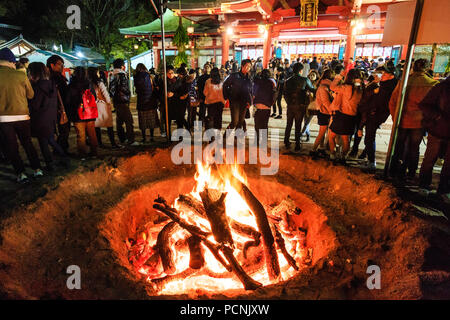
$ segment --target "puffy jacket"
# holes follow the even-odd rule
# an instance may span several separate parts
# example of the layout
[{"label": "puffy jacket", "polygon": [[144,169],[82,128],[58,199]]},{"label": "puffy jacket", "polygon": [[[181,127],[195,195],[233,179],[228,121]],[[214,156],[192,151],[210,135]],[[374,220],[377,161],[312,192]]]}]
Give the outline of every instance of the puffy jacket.
[{"label": "puffy jacket", "polygon": [[33,83],[32,86],[35,94],[33,99],[29,100],[28,105],[30,111],[31,123],[31,129],[34,136],[47,138],[54,134],[56,124],[58,103],[57,89],[53,81],[49,80],[40,80],[36,83]]},{"label": "puffy jacket", "polygon": [[286,101],[288,105],[306,105],[308,102],[307,91],[315,92],[315,89],[309,78],[298,75],[294,75],[286,80],[284,90],[284,96]]},{"label": "puffy jacket", "polygon": [[335,100],[336,104],[331,106],[332,109],[337,110],[344,114],[352,116],[356,116],[358,112],[358,106],[362,97],[362,90],[354,90],[352,85],[344,84],[340,84],[341,78],[336,76],[330,86],[330,89],[335,92],[338,96]]},{"label": "puffy jacket", "polygon": [[236,72],[229,75],[225,80],[223,86],[223,95],[226,100],[230,100],[230,104],[237,104],[242,105],[251,104],[252,100],[251,98],[252,86],[252,82],[249,77],[249,74],[245,75],[240,72]]},{"label": "puffy jacket", "polygon": [[217,103],[219,102],[224,103],[223,90],[223,83],[217,84],[212,84],[211,79],[208,79],[205,84],[203,93],[205,97],[205,104],[212,104]]},{"label": "puffy jacket", "polygon": [[129,83],[128,78],[124,70],[118,69],[114,69],[113,78],[111,79],[109,91],[112,98],[114,104],[122,104],[129,103],[131,94],[129,88]]},{"label": "puffy jacket", "polygon": [[137,110],[142,111],[150,110],[155,108],[154,104],[156,102],[152,100],[153,90],[151,81],[150,76],[147,72],[137,72],[134,78],[134,85],[136,89],[137,99]]},{"label": "puffy jacket", "polygon": [[425,129],[432,135],[442,139],[450,140],[450,77],[447,77],[443,82],[438,84],[431,89],[425,97],[419,104],[419,108],[423,113],[423,124]]},{"label": "puffy jacket", "polygon": [[327,79],[323,79],[320,83],[318,88],[316,92],[316,103],[319,108],[319,111],[324,114],[330,115],[331,111],[330,106],[332,102],[332,98],[329,87],[331,83],[331,80]]},{"label": "puffy jacket", "polygon": [[[422,128],[422,122],[423,116],[422,112],[419,108],[419,104],[429,92],[433,86],[440,82],[431,78],[423,72],[414,72],[409,78],[407,86],[402,118],[400,123],[400,127],[403,128],[415,129]],[[400,83],[398,83],[394,90],[389,103],[390,112],[393,118],[394,118],[397,103],[401,89],[400,87]]]}]

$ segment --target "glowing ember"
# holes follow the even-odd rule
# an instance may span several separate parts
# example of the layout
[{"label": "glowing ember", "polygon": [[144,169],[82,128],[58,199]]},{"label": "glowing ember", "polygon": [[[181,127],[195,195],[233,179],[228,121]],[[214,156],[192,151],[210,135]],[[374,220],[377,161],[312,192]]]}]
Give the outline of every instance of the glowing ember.
[{"label": "glowing ember", "polygon": [[[297,229],[290,215],[301,213],[289,197],[273,208],[264,205],[271,231],[269,236],[276,242],[277,250],[272,263],[279,264],[280,275],[275,279],[270,277],[267,267],[267,242],[258,226],[258,222],[247,201],[236,187],[236,181],[247,186],[247,177],[238,166],[214,167],[198,164],[195,177],[196,185],[190,194],[180,196],[171,207],[162,200],[155,201],[164,205],[155,208],[165,213],[176,222],[153,225],[140,235],[138,240],[127,239],[126,243],[129,251],[129,259],[136,271],[145,276],[159,294],[180,294],[195,290],[201,290],[214,292],[241,289],[246,282],[254,285],[253,289],[261,285],[267,285],[292,277],[306,261],[311,261],[312,252],[305,249],[305,232]],[[219,221],[212,219],[211,210],[217,210],[215,214]],[[210,203],[205,203],[205,196],[215,200]],[[231,233],[231,239],[226,237],[228,228]],[[220,220],[221,206],[225,209]]]}]

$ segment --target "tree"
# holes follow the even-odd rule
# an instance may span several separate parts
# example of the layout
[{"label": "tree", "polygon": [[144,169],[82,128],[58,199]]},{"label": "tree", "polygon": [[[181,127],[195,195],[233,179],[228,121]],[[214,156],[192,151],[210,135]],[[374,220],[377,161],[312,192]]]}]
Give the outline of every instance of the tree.
[{"label": "tree", "polygon": [[177,29],[174,35],[173,42],[177,47],[177,51],[178,51],[177,55],[174,61],[174,65],[175,67],[179,67],[182,63],[186,63],[187,64],[188,57],[186,53],[186,47],[189,43],[189,37],[187,31],[184,27],[182,23],[182,18],[180,15],[179,20],[179,24]]}]

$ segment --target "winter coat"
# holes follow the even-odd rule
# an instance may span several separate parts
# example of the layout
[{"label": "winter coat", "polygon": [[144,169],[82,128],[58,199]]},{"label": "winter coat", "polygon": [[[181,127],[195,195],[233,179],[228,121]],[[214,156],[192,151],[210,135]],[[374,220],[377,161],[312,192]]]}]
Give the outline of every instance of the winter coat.
[{"label": "winter coat", "polygon": [[[68,90],[68,82],[66,78],[62,74],[58,72],[50,71],[50,80],[52,80],[56,86],[60,94],[62,101],[65,101]],[[66,112],[67,114],[67,110],[65,110]]]},{"label": "winter coat", "polygon": [[18,115],[28,116],[29,112],[27,99],[33,98],[34,93],[31,85],[27,77],[23,72],[4,66],[0,66],[0,116],[20,116]]},{"label": "winter coat", "polygon": [[[400,128],[413,129],[422,128],[422,122],[423,116],[422,112],[419,108],[419,104],[431,89],[431,88],[439,82],[429,77],[423,72],[413,72],[413,74],[409,77],[406,91],[405,100],[402,117],[400,124]],[[393,92],[389,103],[390,113],[394,119],[397,103],[401,89],[400,87],[400,83],[398,83]]]},{"label": "winter coat", "polygon": [[225,103],[225,100],[223,96],[223,83],[217,84],[212,84],[211,79],[208,79],[205,84],[203,93],[205,97],[205,104],[210,104],[219,103],[217,102]]},{"label": "winter coat", "polygon": [[266,105],[264,106],[271,107],[275,103],[276,99],[276,83],[274,79],[256,79],[254,82],[253,92],[254,98],[253,103],[254,105],[261,104]]},{"label": "winter coat", "polygon": [[136,89],[137,99],[137,104],[136,108],[140,111],[145,111],[157,108],[154,104],[155,101],[152,100],[153,90],[150,75],[146,72],[138,72],[134,77],[134,85]]},{"label": "winter coat", "polygon": [[277,88],[277,93],[278,97],[282,96],[283,92],[284,84],[287,77],[285,70],[278,75],[276,76]]},{"label": "winter coat", "polygon": [[251,104],[252,100],[251,94],[252,90],[252,82],[250,79],[248,74],[246,75],[240,72],[229,74],[229,76],[225,79],[223,86],[223,95],[226,100],[230,100],[230,104],[244,105]]},{"label": "winter coat", "polygon": [[316,92],[316,103],[321,113],[324,114],[330,115],[331,111],[330,106],[332,102],[332,96],[330,90],[330,88],[331,80],[327,79],[323,79],[320,83],[318,88]]},{"label": "winter coat", "polygon": [[128,104],[130,101],[130,95],[131,95],[129,87],[129,82],[128,77],[124,71],[120,69],[114,69],[112,78],[110,84],[109,90],[114,104]]},{"label": "winter coat", "polygon": [[95,89],[97,100],[98,117],[95,122],[95,127],[103,127],[107,128],[109,127],[113,127],[112,103],[112,102],[107,89],[103,82],[99,82]]},{"label": "winter coat", "polygon": [[423,127],[432,135],[441,139],[450,140],[450,77],[447,77],[443,82],[438,84],[431,89],[425,97],[419,104],[419,108],[423,113]]},{"label": "winter coat", "polygon": [[369,121],[374,122],[378,125],[380,125],[386,121],[390,114],[389,109],[389,102],[393,92],[397,84],[398,80],[394,78],[386,81],[380,81],[378,87],[378,93],[370,93],[371,90],[370,85],[367,89],[366,87],[365,96],[367,92],[370,97],[366,99],[363,98],[360,104],[360,108],[362,115],[362,123]]},{"label": "winter coat", "polygon": [[57,89],[53,81],[49,80],[40,80],[32,85],[35,94],[32,99],[28,101],[28,105],[31,119],[31,127],[32,135],[36,137],[48,138],[55,133],[55,129],[57,118],[58,102]]},{"label": "winter coat", "polygon": [[204,91],[206,81],[210,78],[210,75],[206,74],[202,74],[198,79],[197,84],[198,88],[199,96],[200,101],[204,101],[205,100]]},{"label": "winter coat", "polygon": [[81,82],[74,82],[72,81],[69,85],[65,103],[66,112],[70,122],[83,122],[92,121],[96,119],[81,120],[78,115],[78,110],[82,103],[82,97],[85,90],[90,89],[95,98],[96,96],[95,90],[91,86],[88,80]]},{"label": "winter coat", "polygon": [[336,104],[335,104],[330,107],[334,110],[331,111],[339,111],[344,114],[351,116],[356,116],[358,112],[358,106],[363,95],[362,90],[358,90],[354,89],[352,85],[344,84],[340,84],[340,77],[336,76],[332,83],[331,82],[330,89],[333,91],[339,96],[336,100]]},{"label": "winter coat", "polygon": [[294,75],[286,80],[284,88],[284,96],[288,106],[293,105],[291,106],[307,105],[309,101],[307,95],[307,91],[314,92],[315,89],[309,78],[298,75]]}]

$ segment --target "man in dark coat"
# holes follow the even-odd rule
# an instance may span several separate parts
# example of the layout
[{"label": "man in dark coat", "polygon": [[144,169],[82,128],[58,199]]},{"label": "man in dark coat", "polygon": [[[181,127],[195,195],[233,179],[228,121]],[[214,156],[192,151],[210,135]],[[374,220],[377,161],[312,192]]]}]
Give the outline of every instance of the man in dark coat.
[{"label": "man in dark coat", "polygon": [[223,97],[230,102],[231,122],[228,128],[233,129],[244,128],[245,116],[247,110],[251,104],[252,100],[251,94],[252,90],[252,82],[249,77],[249,72],[251,68],[251,61],[247,59],[242,61],[241,66],[241,70],[228,76],[223,85]]},{"label": "man in dark coat", "polygon": [[[66,78],[63,74],[64,65],[64,61],[59,55],[54,55],[47,59],[47,67],[50,72],[50,78],[54,83],[58,91],[62,101],[66,101],[66,98],[68,90],[68,82]],[[60,118],[62,114],[58,113],[57,123],[58,133],[57,142],[59,146],[63,149],[66,154],[70,154],[68,152],[69,145],[68,141],[70,132],[70,121],[64,124],[60,124]],[[64,107],[66,114],[69,112],[64,105]],[[58,103],[60,103],[59,98],[58,99]],[[57,109],[60,110],[61,106]]]},{"label": "man in dark coat", "polygon": [[293,75],[285,81],[284,94],[287,105],[287,126],[286,126],[284,142],[286,147],[289,148],[290,144],[289,140],[292,126],[295,119],[295,140],[296,142],[295,151],[300,151],[301,147],[300,143],[301,131],[301,125],[306,111],[308,100],[306,91],[315,92],[315,88],[309,79],[300,75],[303,69],[303,65],[300,62],[293,65]]},{"label": "man in dark coat", "polygon": [[203,74],[198,78],[197,83],[198,91],[198,95],[200,103],[199,110],[199,118],[202,122],[203,121],[205,120],[206,108],[204,101],[205,101],[205,97],[203,93],[206,81],[210,78],[211,67],[207,62],[204,66]]},{"label": "man in dark coat", "polygon": [[441,172],[438,193],[444,197],[444,201],[450,201],[450,109],[450,77],[448,77],[442,83],[438,84],[432,88],[419,105],[424,117],[423,122],[424,127],[428,132],[427,147],[420,171],[420,186],[423,188],[429,188],[432,180],[432,175],[433,167],[439,156],[442,151],[444,155],[444,164]]}]

